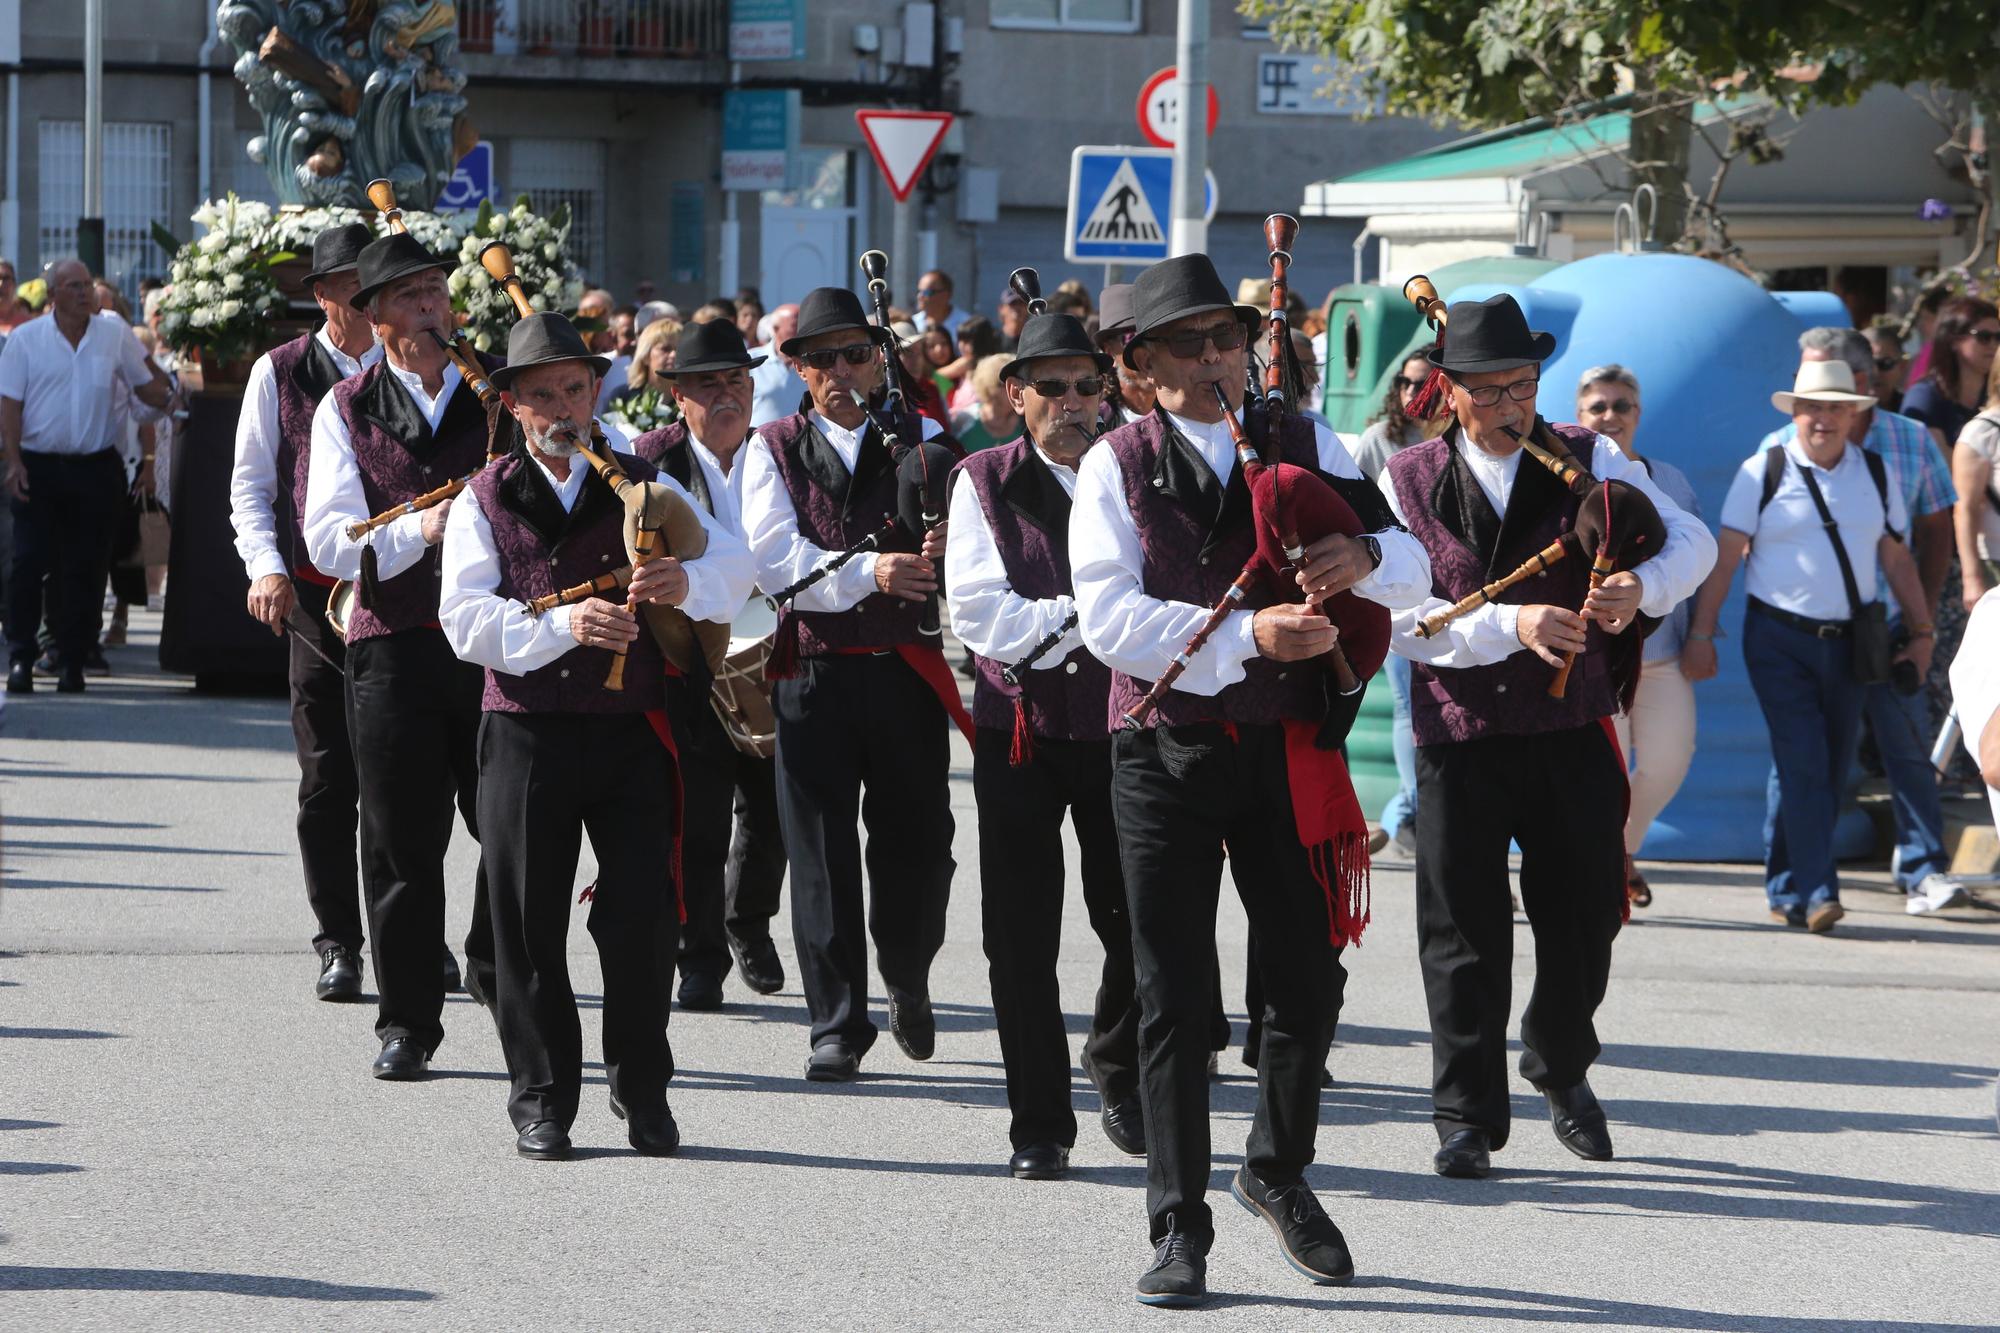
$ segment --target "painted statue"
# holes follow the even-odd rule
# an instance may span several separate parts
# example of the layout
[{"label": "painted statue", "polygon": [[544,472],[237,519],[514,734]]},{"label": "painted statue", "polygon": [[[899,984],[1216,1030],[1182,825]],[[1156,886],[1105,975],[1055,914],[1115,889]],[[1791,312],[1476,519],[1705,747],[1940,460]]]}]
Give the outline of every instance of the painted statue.
[{"label": "painted statue", "polygon": [[220,0],[218,30],[237,53],[234,71],[263,121],[264,131],[247,145],[250,157],[267,168],[281,203],[369,207],[363,187],[374,178],[394,181],[400,204],[428,210],[448,183],[459,159],[478,139],[466,112],[465,75],[457,65],[457,21],[455,0]]}]

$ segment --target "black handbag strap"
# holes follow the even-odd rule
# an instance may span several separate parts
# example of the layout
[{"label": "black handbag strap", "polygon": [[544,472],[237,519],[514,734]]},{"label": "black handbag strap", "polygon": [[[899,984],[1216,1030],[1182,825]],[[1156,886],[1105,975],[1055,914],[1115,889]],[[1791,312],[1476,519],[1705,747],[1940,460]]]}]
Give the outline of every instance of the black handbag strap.
[{"label": "black handbag strap", "polygon": [[1862,617],[1864,604],[1859,594],[1857,582],[1836,522],[1814,476],[1812,468],[1801,466],[1799,470],[1821,519],[1823,527],[1832,543],[1839,566],[1852,618],[1858,620]]}]

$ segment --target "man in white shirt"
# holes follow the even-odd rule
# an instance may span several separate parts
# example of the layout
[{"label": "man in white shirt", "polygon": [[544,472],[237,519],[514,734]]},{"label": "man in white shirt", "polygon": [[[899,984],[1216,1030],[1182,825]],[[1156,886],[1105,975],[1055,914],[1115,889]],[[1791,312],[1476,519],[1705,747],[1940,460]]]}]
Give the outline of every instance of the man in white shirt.
[{"label": "man in white shirt", "polygon": [[1773,406],[1794,419],[1793,438],[1745,460],[1723,504],[1718,558],[1694,605],[1682,661],[1684,673],[1695,682],[1715,675],[1717,621],[1737,568],[1747,557],[1744,656],[1769,732],[1777,785],[1767,821],[1766,900],[1774,923],[1825,933],[1843,917],[1832,832],[1853,758],[1868,684],[1856,671],[1856,624],[1886,633],[1877,591],[1885,581],[1897,597],[1912,637],[1897,659],[1911,662],[1919,682],[1928,671],[1935,641],[1925,594],[1914,559],[1900,538],[1909,521],[1901,488],[1890,484],[1881,456],[1849,441],[1855,412],[1875,401],[1858,391],[1846,361],[1802,361],[1793,391],[1773,393]]},{"label": "man in white shirt", "polygon": [[250,581],[247,612],[278,636],[290,629],[288,683],[300,778],[297,831],[308,904],[317,923],[311,946],[320,965],[315,991],[321,1000],[345,1002],[361,998],[360,952],[364,937],[355,845],[359,792],[346,715],[344,664],[347,645],[324,618],[333,582],[310,562],[301,521],[310,457],[312,414],[333,386],[375,364],[382,354],[366,315],[349,304],[359,285],[356,267],[361,249],[375,237],[366,223],[351,223],[322,231],[313,243],[314,266],[306,282],[326,321],[321,326],[260,356],[250,371],[237,430],[230,493],[236,547]]},{"label": "man in white shirt", "polygon": [[[450,982],[438,966],[438,943],[445,931],[444,859],[450,842],[453,795],[469,832],[476,838],[481,673],[455,657],[438,624],[441,543],[451,500],[356,535],[366,520],[475,471],[487,459],[491,426],[484,405],[442,348],[453,317],[443,274],[454,262],[431,254],[411,235],[394,234],[372,242],[359,255],[354,308],[366,311],[385,352],[382,360],[327,392],[314,413],[303,525],[308,553],[321,573],[357,585],[347,628],[347,704],[360,796],[361,869],[378,995],[376,1078],[421,1079],[442,1036],[443,995]],[[472,925],[466,943],[468,987],[478,1000],[492,997],[493,950],[483,868],[473,884]],[[486,373],[500,366],[498,358],[481,358]]]},{"label": "man in white shirt", "polygon": [[949,508],[952,548],[946,574],[953,632],[974,655],[974,791],[978,803],[983,935],[1010,1104],[1011,1174],[1026,1180],[1064,1176],[1078,1130],[1071,1103],[1070,1054],[1056,977],[1066,871],[1061,836],[1066,811],[1079,845],[1084,898],[1105,957],[1082,1065],[1101,1095],[1103,1128],[1118,1151],[1143,1157],[1146,1143],[1138,1094],[1137,1011],[1130,931],[1112,813],[1108,670],[1086,651],[1078,631],[1069,565],[1068,529],[1077,465],[1098,434],[1097,411],[1112,364],[1073,315],[1041,314],[1024,325],[1014,359],[1002,369],[1002,388],[1026,425],[1021,439],[970,455],[955,472]]},{"label": "man in white shirt", "polygon": [[753,430],[795,413],[805,392],[805,384],[792,364],[778,349],[795,336],[799,305],[788,303],[778,307],[765,316],[762,322],[767,334],[764,344],[755,350],[765,353],[765,360],[751,371],[754,398],[750,424]]},{"label": "man in white shirt", "polygon": [[[936,639],[919,633],[925,605],[936,589],[946,524],[919,535],[898,526],[898,464],[865,404],[882,383],[884,331],[871,324],[851,290],[821,287],[802,301],[796,333],[778,349],[800,366],[810,397],[809,408],[766,425],[752,439],[744,462],[743,519],[761,588],[784,590],[868,538],[877,544],[783,606],[768,672],[777,727],[778,808],[791,874],[794,936],[812,1024],[807,1079],[848,1082],[878,1033],[868,1016],[868,939],[889,995],[891,1032],[910,1059],[929,1059],[936,1045],[928,972],[942,941],[952,871],[948,720],[972,731]],[[942,432],[937,423],[906,413],[888,423],[905,450]],[[856,820],[866,829],[870,909],[863,911],[863,850]]]},{"label": "man in white shirt", "polygon": [[953,309],[954,285],[951,276],[939,270],[930,270],[921,277],[915,294],[916,308],[912,314],[912,323],[920,333],[934,326],[943,328],[955,347],[958,328],[968,312]]},{"label": "man in white shirt", "polygon": [[126,431],[122,404],[133,396],[156,413],[168,407],[172,388],[120,317],[99,311],[90,271],[79,261],[65,259],[49,269],[50,314],[17,327],[0,352],[0,451],[6,456],[5,484],[14,522],[12,559],[7,574],[8,693],[30,693],[47,583],[47,607],[57,660],[59,693],[83,691],[85,658],[95,644],[113,534],[127,480],[120,452]]},{"label": "man in white shirt", "polygon": [[[668,689],[694,691],[685,712],[688,734],[680,748],[686,791],[683,872],[687,917],[680,934],[678,1003],[686,1010],[714,1010],[723,1003],[722,984],[734,959],[747,985],[758,994],[773,994],[784,985],[784,969],[770,936],[785,873],[785,852],[776,807],[775,758],[740,751],[723,726],[706,681],[673,682]],[[681,415],[677,423],[636,437],[629,450],[671,477],[722,525],[740,537],[744,446],[748,440],[753,375],[766,359],[751,356],[736,325],[713,319],[689,326],[681,336],[675,368],[662,373]]]},{"label": "man in white shirt", "polygon": [[[1147,1305],[1195,1305],[1205,1298],[1206,1253],[1215,1233],[1205,1199],[1210,1164],[1208,1062],[1216,994],[1215,913],[1225,846],[1267,986],[1258,1107],[1234,1194],[1273,1226],[1287,1261],[1317,1284],[1347,1282],[1354,1270],[1340,1232],[1302,1181],[1312,1158],[1321,1078],[1340,1008],[1345,973],[1338,960],[1364,923],[1366,829],[1336,747],[1359,705],[1360,691],[1340,698],[1321,659],[1335,646],[1338,631],[1325,615],[1286,599],[1291,588],[1256,583],[1198,652],[1185,653],[1191,636],[1247,566],[1259,538],[1249,487],[1231,435],[1246,389],[1246,342],[1261,313],[1236,305],[1204,254],[1154,264],[1133,284],[1134,335],[1123,358],[1157,385],[1159,412],[1109,432],[1083,458],[1068,533],[1083,643],[1111,669],[1111,712],[1135,718],[1112,741],[1112,797],[1133,939],[1141,1011],[1141,1090],[1148,1152],[1148,1209],[1154,1264],[1138,1281],[1138,1299]],[[1329,430],[1286,417],[1276,437],[1258,440],[1269,461],[1316,473],[1362,515],[1363,536],[1325,535],[1309,544],[1296,575],[1298,589],[1320,599],[1344,593],[1390,606],[1415,603],[1429,590],[1429,569],[1421,547],[1388,521],[1387,510]],[[1149,689],[1178,660],[1186,670],[1149,712],[1138,707]],[[1268,416],[1254,416],[1242,429],[1273,434]]]},{"label": "man in white shirt", "polygon": [[[1447,385],[1454,419],[1441,436],[1392,457],[1378,484],[1430,555],[1434,594],[1394,617],[1394,650],[1412,661],[1412,726],[1417,748],[1417,921],[1433,1044],[1434,1169],[1442,1176],[1484,1178],[1511,1128],[1506,1053],[1513,947],[1508,858],[1510,841],[1522,849],[1520,892],[1536,938],[1536,981],[1522,1021],[1522,1075],[1545,1095],[1558,1141],[1585,1160],[1608,1160],[1613,1152],[1607,1121],[1585,1077],[1600,1048],[1592,1019],[1608,984],[1612,945],[1625,913],[1624,843],[1626,778],[1609,721],[1639,667],[1641,635],[1628,633],[1637,615],[1661,616],[1691,592],[1714,560],[1714,542],[1698,519],[1681,511],[1613,443],[1578,425],[1549,426],[1533,413],[1541,366],[1554,352],[1554,335],[1531,331],[1517,302],[1506,295],[1450,306],[1447,338],[1428,358]],[[1596,479],[1628,483],[1650,500],[1666,527],[1662,549],[1634,568],[1612,573],[1594,590],[1583,555],[1556,563],[1428,638],[1416,633],[1422,617],[1465,598],[1573,530],[1583,503],[1604,504],[1602,490],[1582,498],[1523,450],[1526,434],[1553,455],[1569,454]]]},{"label": "man in white shirt", "polygon": [[681,888],[672,872],[683,837],[679,807],[687,782],[674,750],[689,707],[707,708],[705,695],[671,694],[667,675],[705,669],[705,661],[670,661],[634,612],[644,604],[673,607],[686,619],[728,623],[749,592],[749,555],[736,536],[641,459],[614,453],[609,460],[634,482],[658,481],[698,516],[707,544],[698,559],[662,556],[635,567],[623,602],[595,597],[536,616],[526,603],[592,580],[626,559],[625,508],[611,482],[579,456],[578,434],[589,431],[598,378],[605,367],[566,318],[549,312],[522,319],[510,332],[508,364],[492,376],[521,432],[522,444],[476,477],[453,506],[445,539],[439,617],[453,652],[485,669],[478,781],[498,967],[494,1011],[511,1080],[509,1111],[522,1157],[566,1159],[582,1086],[582,1039],[567,967],[568,921],[581,838],[587,833],[597,865],[589,921],[603,972],[604,1054],[612,1114],[626,1121],[628,1141],[643,1155],[666,1156],[681,1139],[665,1095],[673,1064],[664,1024]]}]

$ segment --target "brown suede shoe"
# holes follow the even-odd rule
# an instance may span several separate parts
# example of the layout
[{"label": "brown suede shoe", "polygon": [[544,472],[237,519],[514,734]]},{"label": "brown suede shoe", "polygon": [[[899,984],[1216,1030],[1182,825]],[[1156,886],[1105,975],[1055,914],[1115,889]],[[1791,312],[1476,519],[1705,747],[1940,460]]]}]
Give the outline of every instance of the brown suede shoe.
[{"label": "brown suede shoe", "polygon": [[1828,933],[1845,914],[1842,905],[1836,901],[1828,901],[1820,904],[1809,911],[1806,924],[1809,931],[1813,933]]}]

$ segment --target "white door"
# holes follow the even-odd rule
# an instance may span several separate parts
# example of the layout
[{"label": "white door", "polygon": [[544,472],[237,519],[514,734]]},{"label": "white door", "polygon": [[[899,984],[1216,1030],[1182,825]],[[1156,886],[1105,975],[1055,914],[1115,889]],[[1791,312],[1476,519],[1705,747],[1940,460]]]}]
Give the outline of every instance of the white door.
[{"label": "white door", "polygon": [[761,244],[760,291],[768,307],[799,300],[807,292],[820,286],[850,286],[846,270],[852,262],[847,253],[850,218],[846,209],[774,206],[766,203],[761,210]]}]

